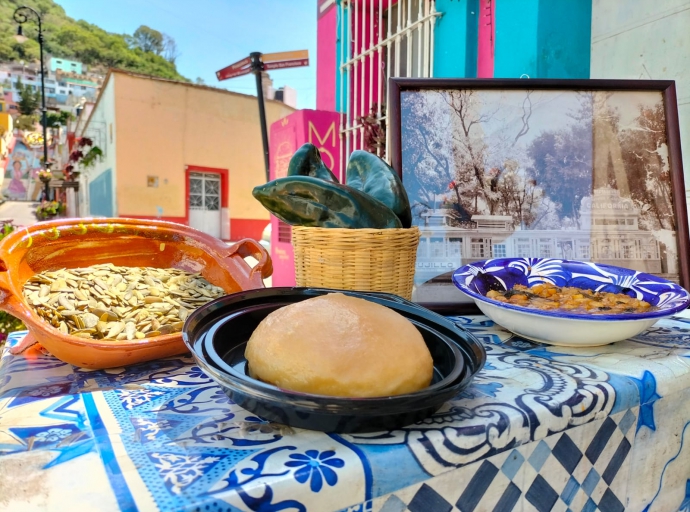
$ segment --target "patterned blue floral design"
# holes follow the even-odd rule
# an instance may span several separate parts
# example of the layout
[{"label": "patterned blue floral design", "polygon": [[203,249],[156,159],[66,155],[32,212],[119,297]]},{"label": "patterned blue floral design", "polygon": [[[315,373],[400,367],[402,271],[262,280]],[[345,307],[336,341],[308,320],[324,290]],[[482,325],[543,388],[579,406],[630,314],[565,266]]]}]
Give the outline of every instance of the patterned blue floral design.
[{"label": "patterned blue floral design", "polygon": [[[460,290],[476,300],[495,304],[508,309],[522,310],[519,306],[503,303],[486,298],[486,294],[491,290],[504,291],[518,285],[532,286],[541,283],[550,283],[559,286],[570,286],[604,292],[623,293],[648,302],[657,308],[653,311],[646,313],[607,315],[597,315],[596,320],[654,318],[667,316],[687,308],[690,303],[690,294],[679,285],[658,277],[633,270],[601,264],[555,259],[533,258],[503,258],[483,261],[460,267],[453,275],[453,282]],[[581,318],[581,315],[552,311],[538,311],[540,315],[568,318]]]},{"label": "patterned blue floral design", "polygon": [[638,388],[640,396],[640,408],[638,417],[637,432],[641,427],[645,426],[653,431],[657,430],[654,418],[654,403],[662,397],[656,392],[656,380],[653,374],[649,371],[645,370],[641,379],[631,378]]},{"label": "patterned blue floral design", "polygon": [[679,512],[690,512],[690,479],[688,479],[686,483],[686,492],[684,501],[681,504],[680,509],[679,507]]},{"label": "patterned blue floral design", "polygon": [[298,468],[294,475],[296,481],[303,484],[310,481],[310,489],[317,494],[322,488],[324,479],[329,486],[335,486],[338,480],[336,472],[331,468],[343,468],[345,464],[343,460],[334,456],[336,452],[332,450],[325,451],[320,453],[316,450],[308,450],[303,454],[289,454],[291,460],[285,463],[285,467]]},{"label": "patterned blue floral design", "polygon": [[68,429],[56,428],[51,428],[49,430],[37,433],[35,437],[37,441],[46,443],[51,442],[56,442],[61,440],[71,435],[72,435],[72,430]]},{"label": "patterned blue floral design", "polygon": [[478,382],[473,384],[463,392],[461,396],[464,398],[473,399],[481,397],[496,397],[497,391],[503,387],[503,384],[495,382]]}]

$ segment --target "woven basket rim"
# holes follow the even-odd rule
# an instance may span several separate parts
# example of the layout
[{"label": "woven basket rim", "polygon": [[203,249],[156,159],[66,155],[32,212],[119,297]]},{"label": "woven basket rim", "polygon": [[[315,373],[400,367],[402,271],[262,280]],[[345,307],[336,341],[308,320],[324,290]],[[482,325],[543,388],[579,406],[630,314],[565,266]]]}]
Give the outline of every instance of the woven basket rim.
[{"label": "woven basket rim", "polygon": [[409,228],[332,228],[316,227],[292,226],[292,231],[321,231],[334,233],[341,232],[345,232],[349,233],[356,232],[370,233],[385,232],[397,233],[406,232],[419,232],[419,226],[412,226]]}]

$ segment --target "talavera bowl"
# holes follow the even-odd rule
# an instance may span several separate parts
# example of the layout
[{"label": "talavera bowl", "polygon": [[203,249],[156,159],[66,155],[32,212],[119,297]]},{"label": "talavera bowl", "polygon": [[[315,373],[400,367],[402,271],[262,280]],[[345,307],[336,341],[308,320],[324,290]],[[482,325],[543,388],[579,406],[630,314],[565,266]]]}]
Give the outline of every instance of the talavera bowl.
[{"label": "talavera bowl", "polygon": [[[271,275],[272,269],[270,258],[263,247],[254,240],[246,239],[229,246],[218,239],[186,226],[168,222],[120,218],[81,218],[42,222],[10,234],[0,242],[0,308],[21,319],[27,326],[31,336],[54,356],[63,361],[84,368],[97,369],[122,366],[187,352],[181,333],[177,333],[139,340],[92,340],[64,334],[41,319],[23,297],[22,290],[24,283],[35,274],[48,270],[84,267],[105,263],[122,266],[172,268],[201,273],[208,281],[230,293],[263,287],[262,279]],[[259,262],[251,269],[244,259],[251,255]]]},{"label": "talavera bowl", "polygon": [[[662,318],[670,316],[688,307],[690,294],[679,285],[656,276],[624,268],[579,261],[535,258],[503,258],[483,261],[463,266],[453,273],[453,282],[463,292],[471,297],[482,312],[498,324],[520,336],[536,341],[553,345],[570,346],[592,346],[605,345],[634,336],[648,328]],[[590,315],[559,311],[543,311],[500,302],[485,297],[490,290],[505,291],[518,284],[531,287],[542,283],[550,283],[557,286],[569,286],[605,292],[622,293],[648,302],[655,307],[653,311],[642,313],[602,314]]]}]

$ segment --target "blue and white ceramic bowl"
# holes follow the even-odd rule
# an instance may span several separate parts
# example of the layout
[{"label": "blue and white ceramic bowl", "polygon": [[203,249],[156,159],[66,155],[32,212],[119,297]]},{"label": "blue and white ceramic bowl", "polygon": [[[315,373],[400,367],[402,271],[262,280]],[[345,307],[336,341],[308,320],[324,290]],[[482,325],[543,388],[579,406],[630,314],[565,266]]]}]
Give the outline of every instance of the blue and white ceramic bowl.
[{"label": "blue and white ceramic bowl", "polygon": [[[525,338],[548,344],[566,346],[592,346],[603,345],[626,339],[636,335],[648,328],[661,318],[667,317],[687,308],[690,303],[690,294],[679,285],[656,276],[624,268],[579,261],[539,258],[502,258],[478,262],[463,266],[453,273],[453,282],[463,292],[470,296],[484,314],[503,327]],[[489,299],[485,295],[491,290],[506,291],[519,284],[531,287],[541,283],[548,283],[558,286],[569,286],[605,292],[622,293],[644,300],[655,306],[653,311],[642,313],[604,314],[590,315],[568,312],[534,310]]]}]

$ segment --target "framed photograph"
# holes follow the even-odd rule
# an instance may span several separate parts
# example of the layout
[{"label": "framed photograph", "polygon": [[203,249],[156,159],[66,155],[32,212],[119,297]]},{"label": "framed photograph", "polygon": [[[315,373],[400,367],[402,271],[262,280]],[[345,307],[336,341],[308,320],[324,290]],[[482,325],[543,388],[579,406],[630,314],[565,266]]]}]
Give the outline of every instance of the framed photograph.
[{"label": "framed photograph", "polygon": [[551,257],[604,263],[662,276],[690,288],[689,240],[675,86],[673,81],[615,80],[459,79],[390,79],[390,154],[393,167],[399,172],[410,198],[414,224],[421,228],[413,300],[445,314],[477,311],[469,298],[457,290],[450,279],[454,270],[467,263],[499,257]]}]

